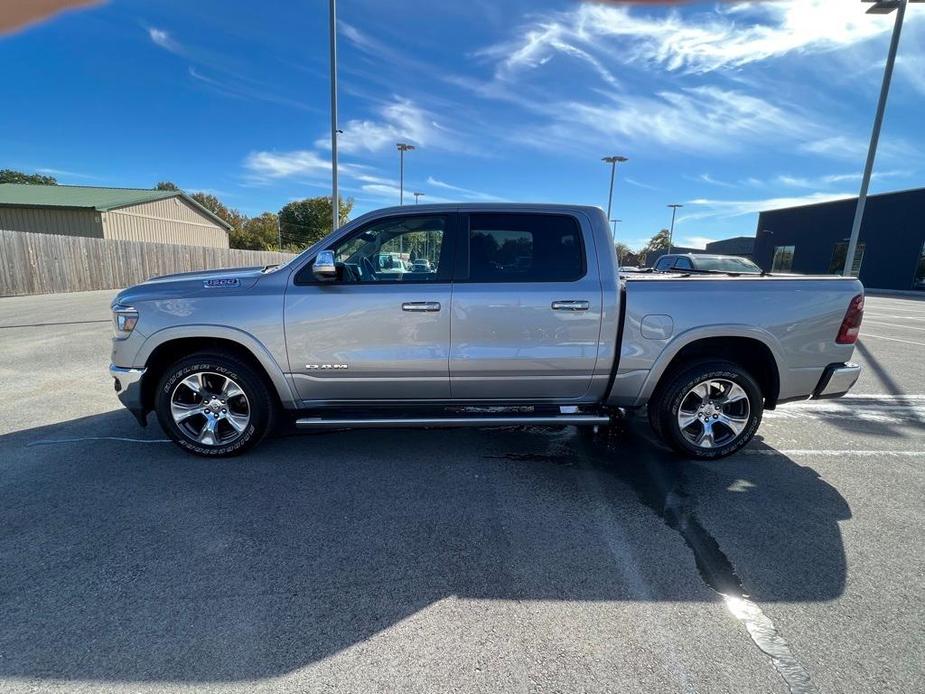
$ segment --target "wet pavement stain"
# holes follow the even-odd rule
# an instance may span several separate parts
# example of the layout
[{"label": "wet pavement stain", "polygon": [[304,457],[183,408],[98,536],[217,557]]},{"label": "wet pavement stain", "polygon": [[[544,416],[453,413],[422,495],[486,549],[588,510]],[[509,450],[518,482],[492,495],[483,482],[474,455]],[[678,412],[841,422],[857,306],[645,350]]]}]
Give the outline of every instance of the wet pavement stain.
[{"label": "wet pavement stain", "polygon": [[[692,552],[700,575],[705,584],[721,596],[729,612],[742,623],[756,646],[766,654],[793,694],[811,694],[819,691],[771,620],[747,595],[731,561],[712,534],[703,526],[696,513],[696,498],[687,492],[686,469],[695,463],[670,456],[649,455],[627,456],[627,441],[620,432],[603,432],[583,448],[594,467],[613,474],[633,490],[642,503],[656,513],[672,529],[679,533]],[[641,445],[652,447],[654,443],[647,441]],[[618,449],[621,455],[613,455]]]}]

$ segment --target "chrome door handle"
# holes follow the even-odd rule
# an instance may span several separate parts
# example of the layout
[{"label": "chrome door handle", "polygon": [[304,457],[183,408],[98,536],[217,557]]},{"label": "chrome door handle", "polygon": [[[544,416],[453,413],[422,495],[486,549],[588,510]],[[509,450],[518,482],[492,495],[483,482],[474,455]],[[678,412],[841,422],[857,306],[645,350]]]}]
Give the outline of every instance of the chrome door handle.
[{"label": "chrome door handle", "polygon": [[589,310],[590,305],[588,301],[582,300],[564,300],[560,301],[553,301],[551,305],[553,310],[572,311],[585,311]]},{"label": "chrome door handle", "polygon": [[410,312],[437,312],[441,310],[441,304],[438,302],[404,302],[402,305],[402,310]]}]

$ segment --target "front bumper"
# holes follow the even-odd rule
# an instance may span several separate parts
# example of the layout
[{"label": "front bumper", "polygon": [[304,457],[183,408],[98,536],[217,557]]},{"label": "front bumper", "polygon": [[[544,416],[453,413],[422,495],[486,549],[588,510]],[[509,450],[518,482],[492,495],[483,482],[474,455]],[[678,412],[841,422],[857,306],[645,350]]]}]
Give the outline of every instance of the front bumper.
[{"label": "front bumper", "polygon": [[852,388],[860,376],[861,370],[860,364],[850,363],[837,363],[827,366],[813,394],[813,398],[817,399],[834,398],[842,396]]},{"label": "front bumper", "polygon": [[114,365],[110,365],[109,371],[114,380],[114,388],[120,401],[136,418],[142,426],[146,426],[146,413],[142,401],[142,395],[141,380],[147,369],[139,369],[118,367]]}]

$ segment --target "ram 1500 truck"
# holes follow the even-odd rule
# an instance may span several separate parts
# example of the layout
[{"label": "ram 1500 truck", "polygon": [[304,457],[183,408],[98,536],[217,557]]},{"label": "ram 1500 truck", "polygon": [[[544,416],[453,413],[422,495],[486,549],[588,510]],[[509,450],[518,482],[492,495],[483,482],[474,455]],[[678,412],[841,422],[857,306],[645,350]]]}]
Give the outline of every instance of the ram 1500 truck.
[{"label": "ram 1500 truck", "polygon": [[[685,456],[709,460],[733,453],[751,440],[766,410],[788,401],[844,395],[858,379],[860,367],[850,362],[863,311],[863,288],[856,279],[837,277],[780,277],[698,272],[619,276],[613,240],[605,215],[599,208],[567,205],[455,204],[389,208],[360,216],[281,266],[187,273],[156,278],[118,293],[113,304],[114,332],[111,373],[121,402],[143,423],[152,410],[166,434],[187,452],[208,456],[231,456],[253,447],[285,416],[301,428],[416,427],[608,424],[616,413],[647,407],[649,422],[666,443]],[[382,258],[397,259],[383,268]]]}]

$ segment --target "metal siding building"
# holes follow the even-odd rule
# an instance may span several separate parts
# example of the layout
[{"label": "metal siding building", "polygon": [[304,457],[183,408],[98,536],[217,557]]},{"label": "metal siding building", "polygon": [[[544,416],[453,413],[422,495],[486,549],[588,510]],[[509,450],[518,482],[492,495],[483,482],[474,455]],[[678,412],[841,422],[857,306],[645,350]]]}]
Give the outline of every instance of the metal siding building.
[{"label": "metal siding building", "polygon": [[[850,198],[831,202],[760,212],[755,241],[754,259],[764,270],[814,274],[836,274],[842,264],[852,225],[858,198]],[[859,278],[867,287],[881,289],[925,289],[925,188],[875,195],[868,197],[859,238],[860,271]],[[779,261],[775,268],[775,253]]]},{"label": "metal siding building", "polygon": [[50,185],[0,184],[0,229],[13,231],[222,248],[229,248],[228,235],[229,225],[180,191],[171,191]]},{"label": "metal siding building", "polygon": [[751,259],[754,248],[754,237],[740,236],[706,243],[705,253],[714,254],[739,256]]}]

